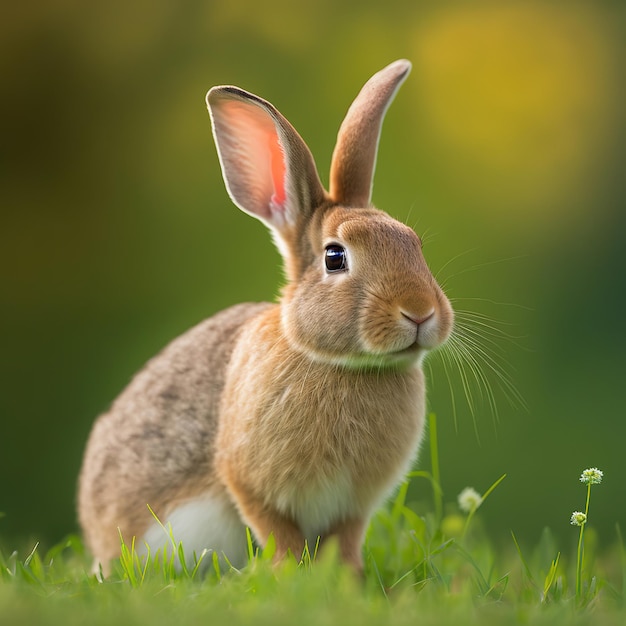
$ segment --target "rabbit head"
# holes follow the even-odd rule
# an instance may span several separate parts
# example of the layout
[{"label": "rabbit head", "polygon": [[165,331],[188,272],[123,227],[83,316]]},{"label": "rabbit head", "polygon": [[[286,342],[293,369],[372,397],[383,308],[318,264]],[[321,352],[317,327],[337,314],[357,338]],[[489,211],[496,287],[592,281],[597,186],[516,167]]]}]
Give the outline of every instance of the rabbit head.
[{"label": "rabbit head", "polygon": [[449,336],[454,318],[451,306],[429,270],[422,254],[421,241],[412,229],[371,206],[371,188],[383,115],[411,68],[409,61],[399,60],[380,71],[367,82],[351,106],[341,126],[332,158],[329,193],[322,187],[312,155],[294,128],[271,104],[236,87],[215,87],[206,96],[226,187],[236,206],[267,224],[284,259],[287,279],[282,301],[283,330],[291,343],[317,359],[360,367],[365,365],[394,366],[418,361],[426,350],[437,347]]}]

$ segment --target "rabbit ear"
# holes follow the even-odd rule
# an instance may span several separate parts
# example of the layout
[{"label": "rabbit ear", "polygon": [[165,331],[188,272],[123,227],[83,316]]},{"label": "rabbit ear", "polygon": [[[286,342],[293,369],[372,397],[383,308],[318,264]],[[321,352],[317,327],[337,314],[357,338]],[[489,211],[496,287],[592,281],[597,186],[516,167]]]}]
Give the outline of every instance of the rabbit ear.
[{"label": "rabbit ear", "polygon": [[325,192],[320,182],[312,155],[302,139],[286,119],[268,102],[235,86],[213,87],[207,94],[207,103],[211,117],[213,131],[226,188],[234,203],[242,210],[260,219],[276,233],[283,236],[325,199]]},{"label": "rabbit ear", "polygon": [[332,200],[345,205],[366,207],[370,205],[372,184],[378,145],[383,118],[397,90],[407,76],[411,68],[410,62],[406,60],[398,60],[372,76],[361,90],[348,111],[339,131],[331,162],[330,193]]}]

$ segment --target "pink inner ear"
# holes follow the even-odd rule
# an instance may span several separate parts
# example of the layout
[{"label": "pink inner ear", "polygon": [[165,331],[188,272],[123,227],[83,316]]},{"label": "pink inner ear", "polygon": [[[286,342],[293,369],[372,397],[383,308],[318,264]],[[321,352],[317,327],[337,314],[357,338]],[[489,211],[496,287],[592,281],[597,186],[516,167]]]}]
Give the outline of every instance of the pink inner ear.
[{"label": "pink inner ear", "polygon": [[284,210],[286,200],[285,179],[286,175],[285,156],[276,134],[270,134],[268,145],[270,154],[272,182],[273,184],[274,192],[271,199],[272,204]]}]

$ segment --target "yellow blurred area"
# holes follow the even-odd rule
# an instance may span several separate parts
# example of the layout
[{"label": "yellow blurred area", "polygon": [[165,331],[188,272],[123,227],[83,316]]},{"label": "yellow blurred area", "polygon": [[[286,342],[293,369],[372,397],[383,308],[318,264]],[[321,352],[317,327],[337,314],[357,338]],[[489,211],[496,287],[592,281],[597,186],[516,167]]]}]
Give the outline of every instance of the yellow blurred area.
[{"label": "yellow blurred area", "polygon": [[[508,217],[534,228],[539,216],[543,226],[557,225],[579,194],[587,194],[590,201],[595,190],[594,177],[611,147],[612,133],[623,113],[617,102],[618,56],[617,34],[608,14],[598,10],[596,4],[527,2],[523,3],[462,3],[453,10],[441,11],[422,21],[414,31],[415,74],[428,131],[435,137],[445,157],[461,168],[462,183],[484,198],[483,206],[497,214],[503,199],[515,209]],[[594,211],[594,203],[589,201],[584,210]],[[546,207],[553,209],[546,215]]]}]

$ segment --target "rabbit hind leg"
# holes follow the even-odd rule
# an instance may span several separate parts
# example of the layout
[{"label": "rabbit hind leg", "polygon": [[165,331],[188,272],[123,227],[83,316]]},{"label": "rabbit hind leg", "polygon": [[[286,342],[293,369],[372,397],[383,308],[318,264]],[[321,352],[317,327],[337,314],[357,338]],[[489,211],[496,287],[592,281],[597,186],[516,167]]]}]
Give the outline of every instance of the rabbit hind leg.
[{"label": "rabbit hind leg", "polygon": [[[193,569],[196,560],[205,550],[218,553],[221,567],[231,565],[237,568],[243,567],[247,561],[247,544],[245,527],[233,505],[226,497],[214,494],[206,494],[176,506],[161,523],[155,521],[148,529],[139,545],[143,546],[142,551],[147,552],[145,545],[149,546],[151,554],[164,548],[169,556],[174,548],[172,540],[177,544],[182,543],[187,569]],[[211,555],[206,553],[203,559],[204,569],[212,563]]]}]

